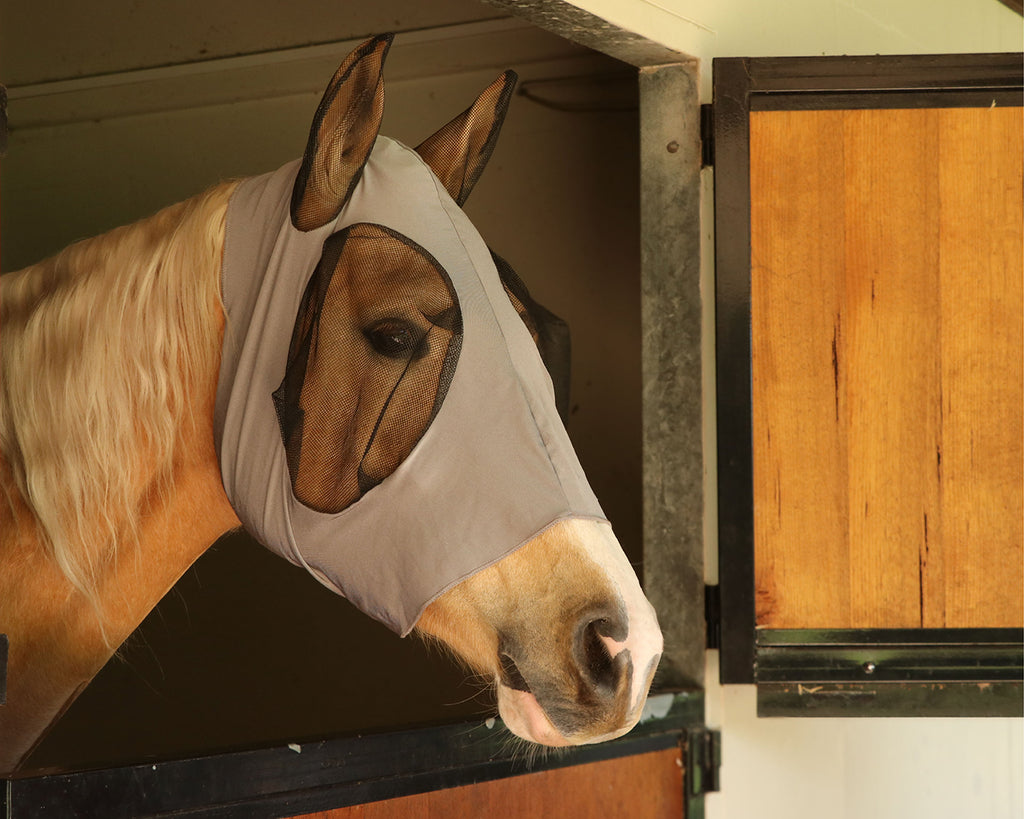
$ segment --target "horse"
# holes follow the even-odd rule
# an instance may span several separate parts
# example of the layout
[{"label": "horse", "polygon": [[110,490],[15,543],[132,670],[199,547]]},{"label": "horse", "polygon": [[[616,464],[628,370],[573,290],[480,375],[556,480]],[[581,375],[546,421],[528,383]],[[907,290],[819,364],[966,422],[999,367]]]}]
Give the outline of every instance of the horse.
[{"label": "horse", "polygon": [[[341,63],[316,110],[303,160],[261,178],[228,181],[133,224],[72,245],[55,256],[0,279],[0,487],[0,632],[9,636],[7,703],[0,706],[0,775],[13,775],[61,714],[184,572],[223,534],[240,527],[399,633],[435,640],[496,687],[499,715],[510,732],[534,744],[561,746],[604,741],[624,734],[638,722],[663,646],[657,618],[572,454],[543,362],[543,333],[527,291],[503,261],[491,253],[460,210],[492,154],[515,84],[513,72],[502,74],[472,105],[413,150],[378,135],[383,109],[383,65],[392,37],[384,34],[359,46]],[[285,212],[285,223],[266,226],[256,214]],[[249,279],[261,282],[258,296],[247,294]]]}]

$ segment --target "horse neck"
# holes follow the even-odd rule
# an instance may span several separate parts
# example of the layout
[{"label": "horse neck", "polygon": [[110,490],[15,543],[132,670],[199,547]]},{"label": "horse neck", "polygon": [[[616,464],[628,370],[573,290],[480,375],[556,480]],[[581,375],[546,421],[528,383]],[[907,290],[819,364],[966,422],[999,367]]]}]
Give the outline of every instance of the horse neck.
[{"label": "horse neck", "polygon": [[3,278],[0,292],[2,384],[0,409],[0,631],[10,637],[7,704],[0,709],[0,774],[11,771],[173,584],[218,536],[239,524],[222,488],[213,440],[213,412],[223,324],[219,285],[225,210],[232,186],[228,184],[141,222],[74,246],[48,261]]}]

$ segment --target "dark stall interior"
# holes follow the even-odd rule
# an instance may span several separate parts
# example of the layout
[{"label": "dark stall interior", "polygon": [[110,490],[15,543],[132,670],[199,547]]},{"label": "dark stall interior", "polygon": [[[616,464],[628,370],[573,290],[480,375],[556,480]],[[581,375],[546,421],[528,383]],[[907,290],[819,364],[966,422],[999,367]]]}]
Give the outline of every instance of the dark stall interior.
[{"label": "dark stall interior", "polygon": [[[197,14],[109,0],[50,14],[40,3],[7,9],[0,39],[0,80],[9,87],[10,136],[2,174],[2,270],[15,271],[74,241],[146,215],[222,179],[270,171],[301,153],[312,110],[337,63],[362,38],[385,30],[399,32],[384,76],[388,94],[383,132],[413,145],[464,108],[498,72],[511,66],[521,82],[492,163],[465,207],[487,242],[513,265],[536,299],[567,320],[572,332],[573,370],[568,430],[591,482],[632,561],[639,567],[642,537],[638,130],[636,69],[556,37],[473,0],[418,3],[409,0],[339,5],[321,1],[196,4]],[[113,765],[491,717],[487,689],[441,651],[393,634],[241,532],[221,539],[192,567],[119,651],[32,755],[29,772]],[[47,60],[32,45],[47,40]]]}]

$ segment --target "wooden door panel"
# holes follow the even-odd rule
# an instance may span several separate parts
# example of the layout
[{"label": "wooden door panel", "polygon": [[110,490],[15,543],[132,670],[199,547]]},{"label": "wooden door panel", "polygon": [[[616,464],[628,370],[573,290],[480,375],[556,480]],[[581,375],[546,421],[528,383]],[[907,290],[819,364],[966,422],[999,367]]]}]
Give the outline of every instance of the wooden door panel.
[{"label": "wooden door panel", "polygon": [[[838,390],[832,376],[832,343],[841,297],[836,271],[843,269],[844,201],[832,193],[843,181],[842,112],[776,112],[770,116],[752,115],[750,139],[751,170],[751,339],[755,498],[755,583],[759,625],[848,621],[850,608],[846,438],[838,422]],[[805,544],[794,550],[789,544]]]},{"label": "wooden door panel", "polygon": [[[942,479],[945,613],[949,626],[1021,626],[1022,476],[1022,406],[1024,391],[1024,360],[1022,356],[1022,157],[1022,125],[1021,108],[996,110],[970,109],[944,119],[946,139],[941,142],[941,188],[944,198],[940,225],[943,328],[941,366],[944,406]],[[972,220],[987,229],[972,229]],[[962,218],[973,210],[974,220]]]},{"label": "wooden door panel", "polygon": [[670,749],[519,776],[306,815],[303,819],[477,819],[481,817],[499,817],[503,819],[535,819],[539,817],[558,817],[562,819],[608,819],[613,816],[634,819],[678,819],[683,816],[683,773],[680,749]]},{"label": "wooden door panel", "polygon": [[757,625],[773,628],[997,627],[1022,625],[1022,442],[1024,327],[1022,320],[1022,124],[1020,107],[753,112],[750,118],[751,269],[751,335],[756,598]]}]

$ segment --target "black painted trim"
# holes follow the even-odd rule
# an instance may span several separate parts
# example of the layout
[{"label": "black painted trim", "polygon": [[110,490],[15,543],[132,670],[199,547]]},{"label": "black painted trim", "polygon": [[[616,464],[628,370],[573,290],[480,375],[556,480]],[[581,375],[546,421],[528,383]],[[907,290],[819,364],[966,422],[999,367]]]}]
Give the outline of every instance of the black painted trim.
[{"label": "black painted trim", "polygon": [[721,589],[722,633],[720,675],[721,683],[753,683],[756,661],[751,419],[749,120],[751,111],[762,110],[937,107],[1021,105],[1024,94],[1024,54],[769,58],[721,58],[713,60],[716,266],[716,331],[719,532],[719,584]]},{"label": "black painted trim", "polygon": [[867,93],[893,91],[944,91],[989,89],[1020,90],[1024,57],[1019,53],[993,53],[987,54],[884,55],[832,57],[722,58],[714,59],[714,70],[727,63],[741,64],[747,80],[743,85],[750,95],[779,93],[826,94],[840,92]]},{"label": "black painted trim", "polygon": [[967,718],[988,717],[1024,717],[1024,686],[1019,682],[973,683],[915,683],[910,684],[890,683],[876,684],[821,683],[810,685],[802,683],[760,684],[757,690],[757,716],[762,717],[915,717],[919,716]]},{"label": "black painted trim", "polygon": [[751,416],[750,317],[751,313],[750,268],[749,116],[750,78],[748,60],[714,60],[715,231],[718,489],[719,523],[719,576],[721,621],[720,678],[722,683],[752,683],[755,658],[754,633],[755,626]]},{"label": "black painted trim", "polygon": [[883,645],[933,646],[944,645],[965,645],[982,643],[996,645],[1024,645],[1024,628],[910,628],[894,629],[874,628],[870,629],[760,629],[757,633],[757,646],[780,646],[791,645],[814,646]]},{"label": "black painted trim", "polygon": [[1024,678],[1024,629],[1006,628],[960,629],[758,630],[756,679],[759,683],[788,683],[857,682],[885,683],[922,681],[931,682],[1017,682]]},{"label": "black painted trim", "polygon": [[236,818],[285,817],[351,805],[665,749],[681,744],[687,727],[703,724],[703,692],[658,695],[650,700],[649,710],[666,712],[641,722],[629,735],[611,742],[562,750],[539,750],[514,740],[499,724],[470,723],[384,734],[343,738],[185,760],[142,764],[104,770],[51,774],[0,782],[0,817],[7,819],[66,817],[108,819],[167,816]]},{"label": "black painted trim", "polygon": [[957,89],[920,91],[886,90],[870,92],[819,92],[811,94],[796,92],[755,94],[750,97],[751,111],[805,110],[906,109],[941,108],[977,108],[1022,106],[1021,91],[999,88],[980,90]]}]

